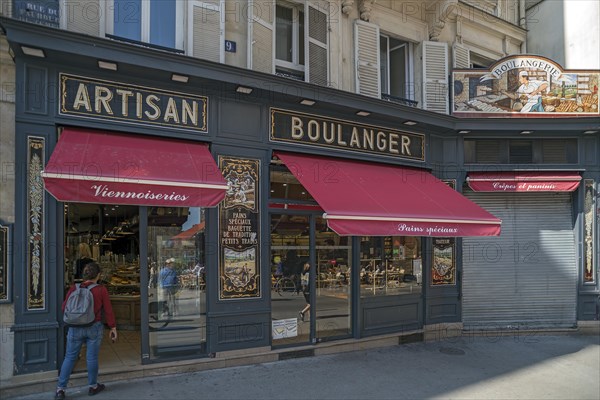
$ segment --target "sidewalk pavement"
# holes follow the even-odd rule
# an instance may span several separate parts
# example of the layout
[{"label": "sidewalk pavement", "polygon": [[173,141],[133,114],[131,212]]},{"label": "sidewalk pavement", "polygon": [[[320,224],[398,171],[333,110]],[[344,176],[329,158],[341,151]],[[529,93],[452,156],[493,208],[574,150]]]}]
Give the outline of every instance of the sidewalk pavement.
[{"label": "sidewalk pavement", "polygon": [[[492,333],[482,336],[466,336],[446,339],[439,342],[421,342],[370,350],[294,359],[270,363],[124,381],[106,382],[107,389],[96,396],[96,400],[166,399],[170,400],[185,399],[245,399],[511,399],[600,399],[600,337],[596,335],[566,334],[517,333],[503,334]],[[88,399],[86,386],[67,389],[67,399]],[[17,400],[52,399],[53,393],[46,392],[13,398]]]}]

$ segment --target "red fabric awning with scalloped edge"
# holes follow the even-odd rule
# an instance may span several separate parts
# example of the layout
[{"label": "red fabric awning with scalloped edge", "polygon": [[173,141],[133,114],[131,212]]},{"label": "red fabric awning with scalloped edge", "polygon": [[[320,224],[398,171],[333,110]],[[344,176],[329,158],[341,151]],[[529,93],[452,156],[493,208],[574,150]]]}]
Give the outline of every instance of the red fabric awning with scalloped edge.
[{"label": "red fabric awning with scalloped edge", "polygon": [[426,171],[403,167],[310,155],[303,155],[294,153],[276,152],[275,155],[281,159],[291,172],[325,211],[324,215],[330,228],[340,235],[373,236],[389,236],[393,235],[450,237],[473,236],[494,236],[500,234],[501,220],[497,218]]},{"label": "red fabric awning with scalloped edge", "polygon": [[573,172],[557,171],[521,171],[519,172],[473,172],[468,174],[467,181],[472,190],[482,192],[567,192],[576,190],[579,185],[581,178],[579,174]]},{"label": "red fabric awning with scalloped edge", "polygon": [[58,142],[42,175],[46,189],[59,201],[110,204],[204,207],[215,206],[224,198],[227,185],[206,144],[172,139],[80,129],[66,128],[62,132]]}]

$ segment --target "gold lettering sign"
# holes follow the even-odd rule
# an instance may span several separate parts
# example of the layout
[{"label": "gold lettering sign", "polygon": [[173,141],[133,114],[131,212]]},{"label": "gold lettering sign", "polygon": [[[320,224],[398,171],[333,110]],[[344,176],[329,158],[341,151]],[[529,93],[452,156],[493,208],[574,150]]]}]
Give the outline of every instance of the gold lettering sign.
[{"label": "gold lettering sign", "polygon": [[119,120],[138,124],[167,126],[171,128],[190,130],[198,132],[207,132],[207,117],[208,97],[167,91],[139,86],[129,85],[60,73],[60,107],[59,114],[64,115],[75,115],[98,119]]},{"label": "gold lettering sign", "polygon": [[270,141],[288,142],[321,147],[331,147],[339,149],[424,161],[425,136],[421,134],[410,133],[393,129],[356,123],[325,117],[291,111],[271,108],[271,124]]}]

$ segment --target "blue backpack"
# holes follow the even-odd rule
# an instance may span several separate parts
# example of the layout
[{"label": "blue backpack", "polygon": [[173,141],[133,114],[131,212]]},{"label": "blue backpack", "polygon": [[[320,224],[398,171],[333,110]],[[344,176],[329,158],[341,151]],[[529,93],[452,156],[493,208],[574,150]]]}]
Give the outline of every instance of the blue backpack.
[{"label": "blue backpack", "polygon": [[99,284],[92,284],[86,287],[81,287],[81,284],[76,284],[76,289],[71,293],[66,302],[62,320],[69,326],[91,326],[95,320],[94,305],[94,299],[91,290]]}]

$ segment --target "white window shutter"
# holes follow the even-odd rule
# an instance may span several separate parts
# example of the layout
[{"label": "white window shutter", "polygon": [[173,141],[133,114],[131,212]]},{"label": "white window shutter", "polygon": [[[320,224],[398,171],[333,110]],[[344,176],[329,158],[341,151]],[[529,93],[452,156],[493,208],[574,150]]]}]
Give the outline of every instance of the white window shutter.
[{"label": "white window shutter", "polygon": [[448,85],[448,48],[446,43],[442,42],[424,41],[422,45],[423,75],[423,108],[432,111],[448,114],[449,110]]},{"label": "white window shutter", "polygon": [[275,1],[261,0],[249,0],[248,5],[248,41],[249,39],[248,48],[248,65],[250,69],[271,74],[275,72]]},{"label": "white window shutter", "polygon": [[329,74],[328,70],[329,62],[329,51],[328,47],[329,37],[329,2],[325,1],[311,1],[306,3],[305,8],[305,13],[308,27],[305,32],[307,46],[305,46],[305,65],[306,71],[305,76],[305,80],[312,83],[323,86],[328,86],[329,82]]},{"label": "white window shutter", "polygon": [[360,20],[356,20],[354,32],[355,40],[355,65],[356,87],[356,92],[363,95],[379,98],[381,97],[380,69],[379,28],[377,25]]},{"label": "white window shutter", "polygon": [[66,19],[66,29],[70,31],[95,36],[100,36],[101,32],[100,27],[103,20],[103,14],[105,11],[104,4],[100,4],[100,0],[78,0],[77,2],[69,3],[67,7],[61,7],[61,12],[65,11],[66,17],[60,17]]},{"label": "white window shutter", "polygon": [[199,1],[190,1],[188,12],[188,54],[194,57],[222,63],[224,62],[224,20],[222,16],[224,4],[222,0],[211,1],[213,2]]},{"label": "white window shutter", "polygon": [[453,47],[453,68],[460,69],[466,69],[470,68],[470,51],[464,46],[454,42]]}]

